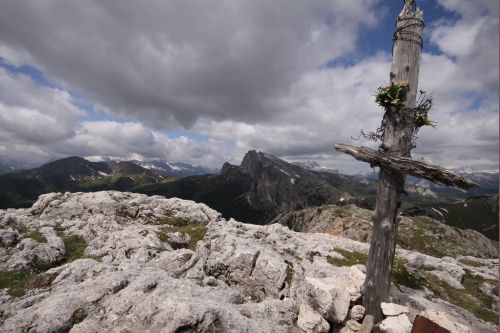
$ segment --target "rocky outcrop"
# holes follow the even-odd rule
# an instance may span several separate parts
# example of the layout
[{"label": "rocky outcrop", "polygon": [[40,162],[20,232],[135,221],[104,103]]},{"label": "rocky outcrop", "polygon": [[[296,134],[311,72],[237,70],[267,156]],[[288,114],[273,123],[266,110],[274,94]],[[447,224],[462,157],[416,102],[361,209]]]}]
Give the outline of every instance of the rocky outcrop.
[{"label": "rocky outcrop", "polygon": [[[1,269],[5,277],[32,269],[30,273],[10,285],[3,284],[0,293],[0,332],[304,332],[353,331],[359,327],[363,317],[360,289],[365,277],[365,265],[348,259],[351,254],[366,254],[369,245],[345,238],[323,234],[298,233],[278,224],[266,226],[249,225],[221,218],[220,214],[204,205],[178,199],[119,192],[44,194],[31,209],[0,211],[0,229],[2,233],[0,252]],[[459,287],[465,275],[477,275],[490,282],[498,278],[498,260],[467,257],[467,261],[450,258],[444,260],[399,248],[397,255],[408,270],[428,274],[438,281],[454,272],[453,278]],[[440,299],[428,289],[414,289],[399,279],[393,290],[393,302],[409,307],[408,321],[424,310],[446,313],[446,318],[458,327],[465,326],[476,332],[495,332],[497,327],[475,317],[472,313]],[[43,268],[35,265],[36,259],[26,253],[43,245],[50,259]],[[189,241],[181,240],[183,233],[190,237]],[[45,237],[32,236],[36,230]]]},{"label": "rocky outcrop", "polygon": [[348,195],[337,188],[339,184],[347,182],[349,177],[344,175],[345,180],[338,174],[308,170],[301,167],[284,161],[270,154],[250,150],[244,157],[238,171],[249,176],[251,180],[251,185],[246,197],[251,206],[260,210],[269,211],[273,213],[301,209],[307,207],[336,202]]},{"label": "rocky outcrop", "polygon": [[[439,257],[448,256],[455,257],[459,255],[486,258],[499,258],[498,242],[491,240],[474,230],[454,228],[428,217],[410,217],[402,216],[398,232],[398,245],[403,248]],[[286,226],[295,231],[308,232],[321,232],[344,237],[363,242],[370,243],[372,223],[371,219],[373,212],[350,204],[348,205],[326,205],[283,214],[274,219],[271,223],[279,223]]]}]

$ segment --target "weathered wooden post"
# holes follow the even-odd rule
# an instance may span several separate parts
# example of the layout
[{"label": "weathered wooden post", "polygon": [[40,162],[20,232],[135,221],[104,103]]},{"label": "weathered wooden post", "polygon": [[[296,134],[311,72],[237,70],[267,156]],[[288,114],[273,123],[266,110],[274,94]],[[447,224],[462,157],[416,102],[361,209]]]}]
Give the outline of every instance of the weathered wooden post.
[{"label": "weathered wooden post", "polygon": [[385,109],[381,129],[381,144],[378,151],[364,147],[357,147],[345,145],[335,145],[337,150],[353,155],[357,159],[380,167],[379,179],[375,209],[373,217],[373,229],[366,273],[366,278],[362,292],[366,313],[373,316],[375,324],[382,319],[380,303],[389,299],[391,281],[390,275],[394,258],[399,221],[400,195],[403,188],[406,174],[410,174],[431,180],[441,184],[468,188],[476,185],[461,177],[436,166],[419,161],[413,161],[410,154],[413,144],[414,135],[420,126],[432,124],[427,118],[427,109],[416,104],[421,49],[423,45],[423,12],[416,8],[414,0],[405,0],[402,11],[397,18],[396,30],[393,39],[393,58],[390,76],[390,85],[379,89],[377,100]]}]

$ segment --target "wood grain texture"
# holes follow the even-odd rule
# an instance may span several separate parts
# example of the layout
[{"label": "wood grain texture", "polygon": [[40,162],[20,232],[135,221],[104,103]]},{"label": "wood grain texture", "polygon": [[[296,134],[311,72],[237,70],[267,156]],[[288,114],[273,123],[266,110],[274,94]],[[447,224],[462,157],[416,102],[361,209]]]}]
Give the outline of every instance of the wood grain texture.
[{"label": "wood grain texture", "polygon": [[444,186],[451,186],[467,190],[479,186],[466,178],[443,168],[439,166],[405,157],[403,157],[377,151],[373,149],[365,147],[359,147],[350,145],[338,144],[335,149],[353,156],[355,159],[369,163],[374,166],[378,166],[397,170],[404,174],[422,178]]},{"label": "wood grain texture", "polygon": [[[420,42],[423,38],[423,12],[413,10],[414,0],[406,0],[403,11],[398,15],[393,46],[393,60],[390,75],[391,82],[405,81],[406,85],[405,92],[406,96],[404,109],[399,106],[390,106],[385,108],[385,113],[382,121],[383,137],[382,149],[387,153],[396,156],[411,157],[410,152],[412,146],[411,139],[415,128],[413,122],[405,121],[408,117],[413,119],[414,115],[404,113],[414,112],[418,82],[421,49],[422,45]],[[399,197],[405,181],[405,176],[400,170],[381,166],[380,170],[376,204],[373,219],[373,230],[366,271],[366,278],[362,288],[363,302],[367,314],[373,315],[375,323],[380,322],[383,318],[380,303],[389,300],[391,281],[390,275],[394,258],[398,228],[400,219],[399,214],[400,202]]]}]

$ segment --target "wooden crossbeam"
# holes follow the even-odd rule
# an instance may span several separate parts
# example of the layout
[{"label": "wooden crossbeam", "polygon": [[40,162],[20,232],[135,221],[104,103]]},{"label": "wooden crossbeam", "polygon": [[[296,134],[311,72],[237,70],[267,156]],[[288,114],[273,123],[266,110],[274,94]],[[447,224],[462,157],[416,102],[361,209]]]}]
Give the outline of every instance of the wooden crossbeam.
[{"label": "wooden crossbeam", "polygon": [[406,174],[426,179],[430,181],[441,185],[457,187],[467,190],[475,187],[479,188],[479,185],[457,174],[435,165],[421,161],[414,160],[407,157],[398,156],[387,153],[380,152],[370,148],[342,144],[338,144],[334,146],[336,150],[351,155],[358,160],[370,163],[371,165],[384,167],[399,171]]}]

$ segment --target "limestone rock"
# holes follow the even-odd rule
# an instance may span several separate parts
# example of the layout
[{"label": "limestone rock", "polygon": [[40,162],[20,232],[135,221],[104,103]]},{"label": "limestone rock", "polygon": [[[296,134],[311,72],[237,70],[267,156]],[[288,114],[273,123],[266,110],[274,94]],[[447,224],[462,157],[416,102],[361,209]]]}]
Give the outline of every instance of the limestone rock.
[{"label": "limestone rock", "polygon": [[425,310],[420,315],[427,318],[442,327],[454,333],[472,333],[473,331],[468,327],[464,325],[459,323],[455,320],[450,317],[446,312],[431,310]]},{"label": "limestone rock", "polygon": [[0,245],[7,248],[15,246],[21,239],[21,237],[18,231],[14,229],[10,228],[8,229],[0,230]]},{"label": "limestone rock", "polygon": [[[353,307],[348,321],[349,306],[358,300],[365,275],[365,265],[339,266],[333,258],[342,258],[340,251],[368,253],[368,244],[325,234],[299,233],[277,224],[264,226],[244,224],[231,219],[226,220],[205,205],[179,199],[111,191],[90,193],[43,194],[32,208],[0,210],[0,235],[7,240],[0,245],[0,269],[5,271],[34,267],[49,269],[24,285],[26,295],[11,294],[11,290],[0,290],[0,332],[115,332],[200,331],[227,332],[304,332],[298,325],[319,331],[328,330],[323,320],[328,319],[335,323],[335,329],[345,332],[355,333],[357,316],[363,316]],[[435,273],[458,282],[465,269],[488,280],[498,279],[498,259],[477,259],[478,265],[470,266],[453,258],[440,259],[398,248],[397,257],[408,262],[408,269]],[[411,289],[400,285],[391,292],[394,302],[411,307],[412,314],[424,309],[447,312],[458,324],[467,324],[476,332],[496,332],[496,327],[479,320],[466,310],[432,298],[428,291]],[[183,226],[191,224],[204,236],[193,250],[181,248],[177,249],[162,241],[166,224],[172,233],[180,232],[170,221],[181,221]],[[81,244],[78,253],[82,258],[69,262],[63,239],[76,236]],[[46,243],[32,239],[25,236],[36,231],[43,235]]]},{"label": "limestone rock", "polygon": [[353,319],[351,319],[346,322],[346,327],[347,327],[353,331],[357,332],[358,331],[359,331],[361,327],[361,323]]},{"label": "limestone rock", "polygon": [[168,240],[168,243],[175,249],[183,248],[187,247],[191,240],[191,238],[188,234],[179,232],[169,232],[171,233],[166,233],[166,236]]},{"label": "limestone rock", "polygon": [[[455,256],[460,255],[484,258],[498,258],[499,252],[498,242],[489,239],[475,230],[454,228],[429,217],[418,218],[417,222],[411,217],[402,216],[398,233],[398,244],[406,249],[419,251],[424,253],[442,256]],[[358,207],[353,204],[346,205],[325,205],[318,207],[313,207],[278,215],[272,222],[284,225],[295,231],[308,232],[320,232],[344,237],[355,240],[369,243],[371,238],[372,222],[372,211]],[[416,234],[422,235],[418,248],[414,239]]]},{"label": "limestone rock", "polygon": [[357,320],[355,321],[360,321],[363,319],[365,312],[365,308],[361,305],[355,305],[351,308],[350,315],[350,319]]},{"label": "limestone rock", "polygon": [[324,333],[329,332],[330,326],[326,320],[318,313],[313,310],[308,304],[301,304],[298,317],[297,322],[298,327],[301,328],[304,332],[311,333]]},{"label": "limestone rock", "polygon": [[306,278],[306,282],[308,287],[308,293],[311,299],[311,302],[314,308],[324,317],[329,320],[340,322],[346,318],[350,303],[350,299],[349,295],[339,288],[337,288],[334,282],[327,278],[323,279]]},{"label": "limestone rock", "polygon": [[397,316],[404,313],[408,313],[410,312],[408,307],[393,303],[388,303],[382,302],[381,305],[382,311],[385,316]]},{"label": "limestone rock", "polygon": [[14,269],[21,269],[36,268],[51,267],[63,261],[66,255],[66,251],[64,243],[52,228],[48,227],[40,228],[40,232],[46,240],[46,243],[40,243],[30,238],[24,238],[19,242],[11,255],[0,260],[0,266],[11,270]]},{"label": "limestone rock", "polygon": [[388,317],[381,322],[379,326],[380,331],[384,333],[411,333],[412,325],[408,318],[405,314],[401,314],[397,316],[392,316]]}]

